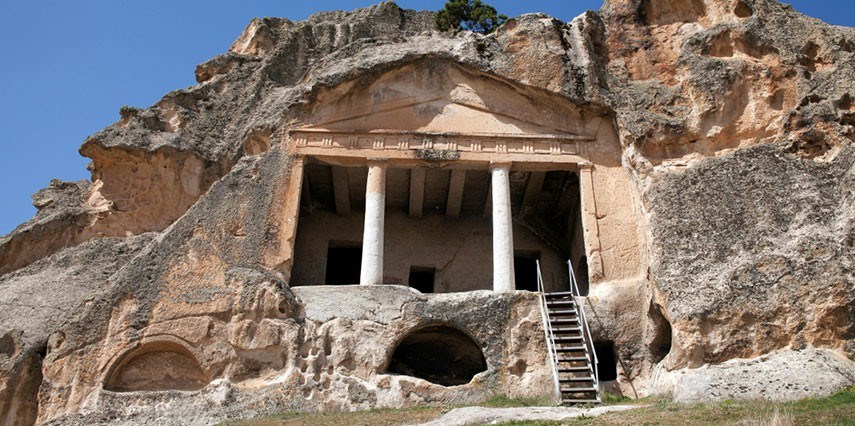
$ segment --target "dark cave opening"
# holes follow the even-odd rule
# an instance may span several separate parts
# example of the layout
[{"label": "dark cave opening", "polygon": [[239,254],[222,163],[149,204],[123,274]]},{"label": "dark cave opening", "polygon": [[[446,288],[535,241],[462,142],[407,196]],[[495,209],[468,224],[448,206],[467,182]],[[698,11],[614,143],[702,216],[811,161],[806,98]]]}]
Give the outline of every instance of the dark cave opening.
[{"label": "dark cave opening", "polygon": [[434,293],[435,280],[436,272],[436,268],[432,267],[426,267],[412,266],[410,270],[409,278],[408,282],[410,287],[414,288],[424,294]]},{"label": "dark cave opening", "polygon": [[599,377],[599,381],[610,381],[617,380],[617,358],[614,343],[613,341],[607,341],[603,342],[594,342],[594,348],[598,361],[597,365]]},{"label": "dark cave opening", "polygon": [[361,243],[350,243],[330,242],[327,253],[326,275],[326,285],[350,285],[359,284],[360,278],[362,251]]},{"label": "dark cave opening", "polygon": [[475,375],[487,369],[485,358],[481,349],[471,338],[462,332],[450,326],[435,325],[420,329],[410,334],[401,341],[394,351],[387,370],[389,373],[413,376],[444,386],[455,386],[470,382]]},{"label": "dark cave opening", "polygon": [[670,323],[665,316],[661,306],[653,304],[650,309],[648,315],[652,322],[654,333],[653,338],[649,344],[648,348],[652,356],[654,362],[657,363],[663,360],[667,356],[671,349],[672,341],[672,328]]},{"label": "dark cave opening", "polygon": [[575,272],[576,283],[578,287],[580,297],[581,296],[589,296],[589,273],[587,261],[587,256],[582,256],[577,265]]}]

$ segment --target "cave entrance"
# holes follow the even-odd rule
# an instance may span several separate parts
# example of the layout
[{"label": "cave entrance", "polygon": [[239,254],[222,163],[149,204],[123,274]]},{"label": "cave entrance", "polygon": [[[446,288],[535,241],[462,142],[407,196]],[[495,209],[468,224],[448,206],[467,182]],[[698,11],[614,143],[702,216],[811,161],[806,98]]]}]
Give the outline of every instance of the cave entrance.
[{"label": "cave entrance", "polygon": [[462,385],[470,382],[475,375],[487,369],[485,358],[479,345],[468,336],[456,328],[443,325],[436,325],[419,329],[406,336],[395,349],[388,365],[387,372],[417,377],[439,385],[448,386]]},{"label": "cave entrance", "polygon": [[594,348],[598,361],[597,365],[600,382],[617,380],[617,358],[613,341],[606,341],[604,342],[594,342]]}]

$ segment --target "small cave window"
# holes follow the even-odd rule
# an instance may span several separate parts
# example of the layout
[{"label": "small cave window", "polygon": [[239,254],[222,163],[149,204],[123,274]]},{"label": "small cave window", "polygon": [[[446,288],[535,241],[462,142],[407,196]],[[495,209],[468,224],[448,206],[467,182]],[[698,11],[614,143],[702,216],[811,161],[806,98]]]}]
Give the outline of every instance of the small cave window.
[{"label": "small cave window", "polygon": [[453,386],[465,384],[471,381],[475,375],[487,369],[485,358],[481,349],[470,337],[453,327],[441,325],[436,325],[419,329],[406,336],[398,345],[393,352],[387,371],[394,374],[399,374],[417,377],[444,386]]},{"label": "small cave window", "polygon": [[514,258],[514,275],[516,290],[537,291],[537,262],[540,256],[539,252],[516,251]]},{"label": "small cave window", "polygon": [[672,341],[672,328],[670,323],[665,316],[661,306],[653,304],[650,309],[648,315],[652,322],[654,335],[648,347],[653,358],[653,361],[657,363],[661,361],[667,356],[671,349]]},{"label": "small cave window", "polygon": [[607,341],[605,342],[594,342],[594,348],[598,361],[597,366],[600,381],[610,381],[617,380],[617,360],[614,343],[613,341]]},{"label": "small cave window", "polygon": [[408,282],[410,287],[414,288],[422,293],[426,294],[435,292],[434,287],[436,268],[430,267],[424,267],[414,266],[410,268],[409,280]]},{"label": "small cave window", "polygon": [[139,349],[124,356],[113,369],[105,385],[106,390],[121,392],[146,391],[162,391],[171,390],[190,391],[202,389],[208,384],[209,380],[200,365],[190,351],[178,344],[170,342],[158,342],[145,345]]},{"label": "small cave window", "polygon": [[586,256],[582,256],[576,268],[575,273],[576,282],[578,286],[579,292],[581,296],[589,296],[589,290],[588,265]]},{"label": "small cave window", "polygon": [[344,285],[359,284],[361,267],[362,251],[361,243],[345,242],[336,242],[330,241],[328,249],[326,267],[326,285]]}]

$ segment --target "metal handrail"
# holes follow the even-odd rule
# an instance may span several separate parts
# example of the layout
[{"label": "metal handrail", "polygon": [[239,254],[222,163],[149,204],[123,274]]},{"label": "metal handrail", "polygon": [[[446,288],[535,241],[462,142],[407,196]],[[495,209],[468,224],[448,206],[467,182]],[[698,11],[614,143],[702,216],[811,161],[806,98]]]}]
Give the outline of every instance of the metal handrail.
[{"label": "metal handrail", "polygon": [[537,272],[537,284],[541,302],[540,307],[548,353],[548,356],[552,371],[555,394],[558,399],[561,399],[560,384],[558,374],[557,352],[554,343],[554,335],[548,318],[545,293],[539,260],[536,260]]},{"label": "metal handrail", "polygon": [[594,387],[596,390],[597,400],[600,401],[598,365],[598,358],[595,350],[593,346],[593,341],[587,319],[584,310],[584,305],[587,297],[581,296],[575,276],[571,260],[567,261],[571,285],[571,293],[576,300],[580,319],[585,331],[587,343],[591,354],[589,359],[593,359]]}]

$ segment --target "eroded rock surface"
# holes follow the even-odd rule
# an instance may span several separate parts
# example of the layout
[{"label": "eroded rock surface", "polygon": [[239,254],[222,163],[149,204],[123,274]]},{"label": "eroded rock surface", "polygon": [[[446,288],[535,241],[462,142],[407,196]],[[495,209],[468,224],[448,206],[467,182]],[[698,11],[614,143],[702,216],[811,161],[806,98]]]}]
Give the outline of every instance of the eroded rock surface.
[{"label": "eroded rock surface", "polygon": [[[319,109],[392,71],[441,63],[480,77],[517,83],[517,95],[535,99],[563,98],[580,117],[596,117],[596,135],[616,134],[613,151],[591,152],[594,191],[597,250],[608,261],[587,260],[600,271],[591,275],[589,311],[595,341],[616,351],[617,377],[608,389],[633,397],[668,391],[685,400],[757,396],[790,398],[826,393],[853,382],[851,358],[855,352],[854,177],[855,30],[810,19],[773,0],[610,0],[597,12],[587,12],[567,24],[538,13],[514,18],[491,35],[436,33],[430,12],[404,11],[390,2],[352,12],[321,13],[301,22],[272,18],[254,20],[227,52],[197,67],[198,86],[170,93],[148,109],[123,108],[120,121],[87,139],[80,152],[92,160],[92,182],[53,182],[33,197],[39,213],[0,241],[0,420],[9,424],[209,424],[223,419],[292,410],[342,410],[476,402],[504,392],[516,397],[552,394],[537,300],[533,294],[487,292],[423,295],[402,287],[289,287],[293,217],[292,170],[297,161],[287,134]],[[466,384],[451,387],[385,371],[396,346],[414,329],[449,326],[477,342],[488,367]],[[824,386],[784,387],[759,381],[747,389],[732,388],[730,381],[794,363],[833,375]],[[166,359],[174,370],[159,372],[183,385],[164,390],[166,379],[144,373]],[[775,355],[730,365],[727,360],[768,356]]]},{"label": "eroded rock surface", "polygon": [[855,378],[855,366],[838,353],[822,349],[811,348],[802,350],[775,352],[751,359],[733,359],[720,364],[710,365],[695,369],[681,369],[670,372],[664,372],[654,380],[654,386],[661,387],[660,391],[672,394],[675,401],[691,403],[696,402],[719,401],[730,399],[766,399],[780,401],[789,401],[812,397],[826,396],[848,386]]}]

